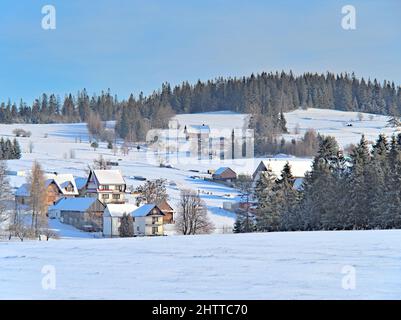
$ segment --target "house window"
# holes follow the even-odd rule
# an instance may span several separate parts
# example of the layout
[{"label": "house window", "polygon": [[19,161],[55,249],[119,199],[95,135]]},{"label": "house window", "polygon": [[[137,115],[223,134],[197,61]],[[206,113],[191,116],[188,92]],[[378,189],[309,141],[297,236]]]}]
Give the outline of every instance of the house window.
[{"label": "house window", "polygon": [[122,192],[123,190],[123,185],[119,185],[118,188],[118,190]]},{"label": "house window", "polygon": [[152,217],[152,224],[154,224],[158,222],[158,217]]},{"label": "house window", "polygon": [[109,194],[103,194],[102,197],[104,199],[109,199]]},{"label": "house window", "polygon": [[158,227],[152,227],[152,234],[154,235],[158,233]]},{"label": "house window", "polygon": [[110,186],[108,185],[102,185],[101,188],[103,190],[110,190]]},{"label": "house window", "polygon": [[113,199],[117,200],[120,199],[120,194],[113,194]]}]

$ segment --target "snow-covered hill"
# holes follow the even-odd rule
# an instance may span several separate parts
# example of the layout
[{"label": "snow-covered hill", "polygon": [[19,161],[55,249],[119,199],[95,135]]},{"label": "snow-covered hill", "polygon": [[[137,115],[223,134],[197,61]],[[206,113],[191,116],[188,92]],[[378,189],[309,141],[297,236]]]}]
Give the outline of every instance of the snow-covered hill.
[{"label": "snow-covered hill", "polygon": [[[366,137],[369,141],[375,141],[380,133],[390,136],[394,133],[396,134],[399,132],[394,128],[386,127],[389,117],[387,116],[364,113],[360,113],[362,120],[360,120],[358,113],[324,109],[315,109],[311,108],[306,110],[299,109],[285,114],[288,129],[290,134],[283,136],[288,140],[301,137],[307,129],[314,129],[321,134],[334,136],[342,147],[345,147],[351,143],[358,143],[363,133]],[[299,134],[295,134],[296,127],[299,127]]]},{"label": "snow-covered hill", "polygon": [[[182,299],[401,299],[401,231],[381,231],[305,232],[162,237],[148,238],[73,240],[0,243],[0,299]],[[55,271],[55,290],[42,290],[42,280],[45,276],[41,271]]]}]

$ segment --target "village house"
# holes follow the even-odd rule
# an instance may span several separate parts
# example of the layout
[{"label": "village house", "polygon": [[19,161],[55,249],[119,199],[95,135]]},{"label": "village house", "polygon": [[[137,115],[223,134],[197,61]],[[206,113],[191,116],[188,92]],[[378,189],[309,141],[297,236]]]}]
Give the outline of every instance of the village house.
[{"label": "village house", "polygon": [[[78,196],[79,194],[74,178],[72,174],[60,174],[54,173],[52,174],[45,174],[46,182],[45,180],[46,193],[46,205],[49,206],[54,204],[61,198],[65,197],[70,198]],[[16,191],[15,195],[15,199],[18,204],[25,205],[29,203],[30,191],[30,186],[27,182],[19,187]]]},{"label": "village house", "polygon": [[128,214],[133,217],[134,233],[135,236],[149,236],[164,235],[163,220],[164,215],[161,209],[156,204],[146,204],[139,207],[132,204],[108,204],[103,215],[103,235],[106,237],[119,237],[120,235],[119,229],[121,224],[121,219],[124,214]]},{"label": "village house", "polygon": [[130,214],[139,207],[133,204],[126,203],[124,204],[107,204],[106,208],[103,215],[103,237],[119,237],[120,235],[119,229],[121,224],[121,219],[124,214]]},{"label": "village house", "polygon": [[237,175],[235,171],[228,167],[220,167],[214,172],[212,176],[213,180],[220,181],[228,182],[232,182],[237,179]]},{"label": "village house", "polygon": [[120,204],[125,203],[125,197],[126,183],[120,171],[118,170],[92,170],[90,173],[85,186],[85,196],[96,197],[100,201],[105,204],[113,203],[114,204]]},{"label": "village house", "polygon": [[164,215],[161,209],[157,205],[153,204],[146,204],[141,206],[131,213],[133,217],[134,221],[134,234],[140,236],[159,236],[164,235],[163,223],[163,219]]},{"label": "village house", "polygon": [[163,218],[163,223],[166,224],[170,224],[174,223],[174,214],[175,214],[174,210],[169,203],[165,200],[160,203],[156,206],[163,212],[164,215]]},{"label": "village house", "polygon": [[71,225],[78,229],[85,231],[99,232],[103,230],[103,214],[105,207],[97,198],[65,198],[61,199],[54,205],[48,208],[48,214],[50,218],[58,218],[63,223]]}]

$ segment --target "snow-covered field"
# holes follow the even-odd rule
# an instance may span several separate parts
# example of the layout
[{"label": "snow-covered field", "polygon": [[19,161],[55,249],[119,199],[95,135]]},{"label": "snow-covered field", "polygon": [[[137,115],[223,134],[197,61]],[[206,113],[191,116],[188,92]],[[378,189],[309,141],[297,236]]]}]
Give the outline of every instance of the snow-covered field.
[{"label": "snow-covered field", "polygon": [[[390,136],[399,132],[394,128],[386,127],[389,117],[385,116],[365,113],[361,113],[363,119],[360,121],[357,112],[349,112],[324,109],[311,109],[305,110],[300,109],[284,114],[287,121],[287,127],[291,134],[283,136],[289,140],[294,137],[297,138],[301,137],[307,129],[314,129],[321,134],[334,136],[337,140],[341,147],[345,147],[351,143],[356,144],[360,139],[362,134],[365,134],[366,140],[375,141],[380,133]],[[298,124],[300,130],[300,134],[294,134],[294,131]]]},{"label": "snow-covered field", "polygon": [[[401,231],[392,231],[297,232],[258,234],[243,234],[116,239],[67,240],[43,242],[11,242],[1,243],[0,258],[0,299],[170,299],[401,299]],[[55,279],[55,289],[43,290],[42,279]],[[46,276],[42,271],[52,272]]]},{"label": "snow-covered field", "polygon": [[[0,299],[10,298],[71,299],[85,298],[116,299],[270,299],[332,299],[401,299],[401,231],[304,232],[259,234],[217,234],[201,236],[171,236],[155,238],[94,239],[92,234],[83,232],[52,219],[50,224],[59,234],[62,240],[13,242],[0,241]],[[219,184],[190,177],[223,166],[230,166],[239,173],[252,173],[261,159],[229,160],[202,160],[178,161],[173,168],[161,168],[156,161],[150,161],[149,155],[153,153],[143,147],[140,151],[132,150],[127,157],[107,149],[105,142],[95,151],[89,146],[89,136],[85,124],[18,125],[0,125],[0,136],[13,138],[12,130],[21,127],[32,132],[31,138],[18,138],[23,150],[23,159],[8,161],[8,170],[25,172],[30,169],[34,160],[38,160],[47,172],[71,173],[85,178],[88,164],[100,155],[109,160],[118,161],[128,185],[135,187],[144,182],[135,180],[133,176],[143,176],[149,179],[164,178],[169,182],[167,190],[173,207],[178,202],[180,189],[187,188],[197,190],[207,205],[209,215],[215,224],[217,233],[230,230],[235,219],[234,213],[221,209],[224,201],[235,201],[239,199],[238,191]],[[328,110],[311,109],[295,111],[285,114],[290,132],[285,138],[299,137],[310,127],[321,133],[335,136],[342,146],[357,142],[363,132],[372,141],[382,132],[391,135],[396,130],[385,127],[388,117],[364,114],[362,121],[357,120],[357,113]],[[178,122],[198,125],[206,122],[216,128],[226,128],[228,116],[232,126],[239,128],[247,119],[245,115],[220,112],[177,116]],[[56,271],[56,290],[43,290],[42,284],[44,265]],[[355,270],[355,286],[353,290],[343,289],[344,277],[352,277]],[[10,180],[13,187],[19,187],[25,180],[24,176],[11,175]],[[30,142],[34,144],[33,153],[27,153]],[[284,162],[290,158],[280,157],[274,161]],[[298,123],[301,134],[293,134]],[[290,159],[295,161],[306,162],[302,159]]]}]

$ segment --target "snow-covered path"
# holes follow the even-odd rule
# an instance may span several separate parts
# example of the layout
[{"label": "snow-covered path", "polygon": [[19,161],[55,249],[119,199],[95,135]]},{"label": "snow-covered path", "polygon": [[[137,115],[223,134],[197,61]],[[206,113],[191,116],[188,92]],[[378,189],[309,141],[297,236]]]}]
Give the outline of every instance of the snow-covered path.
[{"label": "snow-covered path", "polygon": [[[286,233],[185,236],[150,238],[72,240],[62,240],[46,242],[0,242],[0,298],[47,299],[250,299],[401,299],[401,230],[391,231],[299,232]],[[42,268],[47,265],[55,266],[56,290],[42,290]],[[355,267],[355,290],[345,290],[342,286],[343,278],[351,275],[341,273]]]}]

